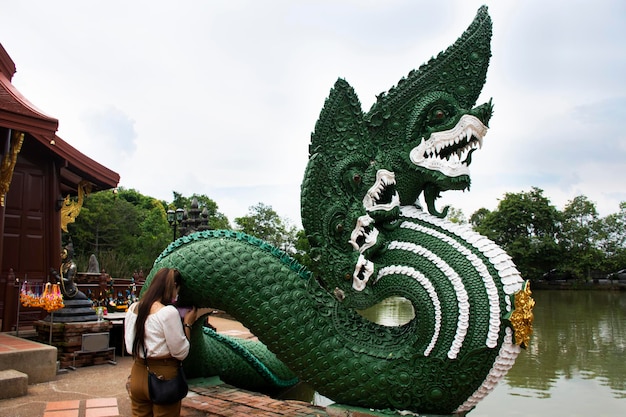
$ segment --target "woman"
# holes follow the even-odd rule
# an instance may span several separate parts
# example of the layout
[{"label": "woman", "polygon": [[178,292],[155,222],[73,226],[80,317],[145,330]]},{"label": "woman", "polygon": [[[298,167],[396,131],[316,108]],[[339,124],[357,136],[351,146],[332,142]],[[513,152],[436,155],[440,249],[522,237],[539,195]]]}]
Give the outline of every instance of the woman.
[{"label": "woman", "polygon": [[147,354],[148,365],[151,371],[168,379],[174,378],[182,361],[188,355],[190,346],[189,342],[191,327],[197,317],[197,311],[195,307],[185,314],[182,326],[178,310],[172,305],[177,299],[181,281],[181,275],[176,269],[162,268],[155,274],[149,286],[139,301],[131,305],[126,313],[125,324],[125,343],[127,350],[135,359],[131,371],[129,388],[133,417],[161,417],[180,416],[181,402],[165,405],[152,404],[148,390],[148,375],[144,358],[144,347]]}]

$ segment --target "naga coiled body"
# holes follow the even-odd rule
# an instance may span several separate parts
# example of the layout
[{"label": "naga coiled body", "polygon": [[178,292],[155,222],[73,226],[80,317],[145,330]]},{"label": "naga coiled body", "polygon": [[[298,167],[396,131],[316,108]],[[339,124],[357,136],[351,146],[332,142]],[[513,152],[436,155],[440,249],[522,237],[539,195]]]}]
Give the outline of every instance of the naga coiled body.
[{"label": "naga coiled body", "polygon": [[[532,333],[532,300],[527,283],[522,279],[509,256],[493,242],[464,226],[444,220],[446,209],[439,213],[434,204],[442,191],[469,189],[469,168],[473,153],[482,146],[492,109],[491,102],[473,107],[484,82],[490,54],[491,21],[484,6],[468,29],[455,44],[382,95],[367,114],[362,112],[358,98],[345,80],[338,80],[325,104],[311,138],[309,161],[302,185],[302,218],[314,264],[309,271],[282,251],[254,237],[235,231],[205,231],[186,236],[171,244],[154,263],[153,272],[164,266],[179,268],[184,281],[179,299],[185,304],[222,309],[243,323],[293,375],[279,368],[286,382],[294,375],[337,403],[367,408],[407,410],[418,413],[462,415],[472,409],[508,371]],[[389,326],[369,321],[360,312],[395,296],[410,301],[415,314],[407,323]],[[186,361],[188,369],[202,369],[202,361],[220,361],[197,347]],[[249,365],[261,373],[267,370],[261,363]],[[193,340],[207,337],[195,328]],[[417,199],[425,198],[425,211]]]}]

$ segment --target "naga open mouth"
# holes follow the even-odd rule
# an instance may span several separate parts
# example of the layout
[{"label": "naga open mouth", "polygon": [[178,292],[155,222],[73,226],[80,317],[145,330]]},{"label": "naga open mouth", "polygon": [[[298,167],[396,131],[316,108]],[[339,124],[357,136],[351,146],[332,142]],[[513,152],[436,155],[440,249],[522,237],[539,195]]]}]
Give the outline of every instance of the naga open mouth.
[{"label": "naga open mouth", "polygon": [[416,165],[428,169],[438,171],[449,177],[455,177],[463,175],[469,175],[469,166],[471,162],[471,156],[474,151],[482,147],[483,139],[488,129],[477,117],[470,115],[463,115],[455,127],[449,130],[432,133],[429,139],[423,141],[410,151],[410,160]]},{"label": "naga open mouth", "polygon": [[395,173],[381,168],[376,174],[376,179],[374,183],[368,190],[363,199],[363,206],[367,213],[358,218],[351,234],[349,242],[355,250],[360,253],[352,276],[353,280],[353,288],[358,291],[365,289],[367,283],[374,271],[374,264],[365,257],[364,253],[369,249],[377,245],[380,232],[376,227],[376,221],[391,221],[399,217],[400,207],[400,199],[396,187]]},{"label": "naga open mouth", "polygon": [[368,190],[363,199],[363,206],[368,213],[379,211],[389,212],[400,205],[400,198],[396,188],[395,174],[393,172],[383,169],[379,169],[376,174],[376,180],[373,186]]},{"label": "naga open mouth", "polygon": [[373,225],[374,221],[369,215],[365,215],[358,218],[355,227],[352,232],[349,242],[355,250],[358,250],[361,254],[367,249],[374,246],[376,244],[379,232]]},{"label": "naga open mouth", "polygon": [[369,280],[374,272],[374,263],[368,260],[362,255],[360,255],[355,266],[352,278],[353,278],[352,286],[355,290],[360,291],[364,290]]}]

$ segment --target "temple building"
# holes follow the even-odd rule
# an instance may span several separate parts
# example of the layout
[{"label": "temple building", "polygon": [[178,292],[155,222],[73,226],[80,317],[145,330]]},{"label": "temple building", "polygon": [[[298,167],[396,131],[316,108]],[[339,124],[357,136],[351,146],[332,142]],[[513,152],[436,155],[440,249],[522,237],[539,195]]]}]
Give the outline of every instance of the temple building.
[{"label": "temple building", "polygon": [[51,268],[58,269],[60,261],[62,230],[74,219],[82,204],[83,197],[88,193],[117,187],[120,178],[119,174],[91,159],[57,136],[58,120],[42,112],[25,98],[11,83],[17,67],[0,43],[0,286],[0,311],[1,331],[15,330],[16,323],[24,314],[33,321],[45,316],[46,312],[39,309],[27,309],[18,316],[19,283],[25,279],[32,283],[44,283],[48,281]]}]

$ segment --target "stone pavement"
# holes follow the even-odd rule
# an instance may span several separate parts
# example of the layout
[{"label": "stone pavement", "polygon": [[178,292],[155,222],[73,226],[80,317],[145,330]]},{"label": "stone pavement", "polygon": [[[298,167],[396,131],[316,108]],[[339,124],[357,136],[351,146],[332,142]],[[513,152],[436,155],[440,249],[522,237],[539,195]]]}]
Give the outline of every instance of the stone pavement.
[{"label": "stone pavement", "polygon": [[[128,356],[118,356],[116,365],[109,364],[81,367],[73,371],[60,372],[53,381],[28,385],[28,395],[15,398],[0,400],[0,417],[131,417],[130,401],[125,386],[133,360]],[[190,380],[190,392],[183,402],[182,417],[266,416],[325,417],[329,416],[323,407],[315,406],[307,402],[292,400],[277,400],[264,395],[239,389],[223,384],[216,385],[203,380]],[[245,328],[238,323],[212,316],[210,322],[222,333],[245,338],[253,337]]]},{"label": "stone pavement", "polygon": [[131,416],[129,399],[125,387],[125,381],[129,374],[132,363],[132,357],[117,357],[117,365],[108,364],[78,368],[74,371],[60,372],[53,381],[28,385],[27,396],[0,400],[0,417],[96,417]]},{"label": "stone pavement", "polygon": [[[54,381],[30,385],[26,396],[10,399],[0,400],[0,416],[5,417],[131,417],[130,400],[124,386],[132,364],[132,357],[118,358],[117,365],[100,365],[80,368],[59,374]],[[190,392],[183,402],[182,417],[271,416],[318,417],[328,416],[324,409],[305,402],[293,400],[279,401],[264,395],[239,389],[225,384],[207,386],[204,380],[197,383],[190,379]]]},{"label": "stone pavement", "polygon": [[294,400],[276,400],[261,394],[238,389],[227,385],[204,387],[192,387],[193,393],[183,400],[183,408],[182,417],[198,417],[202,416],[213,417],[246,416],[255,416],[276,417],[280,416],[301,417],[327,417],[328,415],[323,407],[319,407],[305,402]]}]

